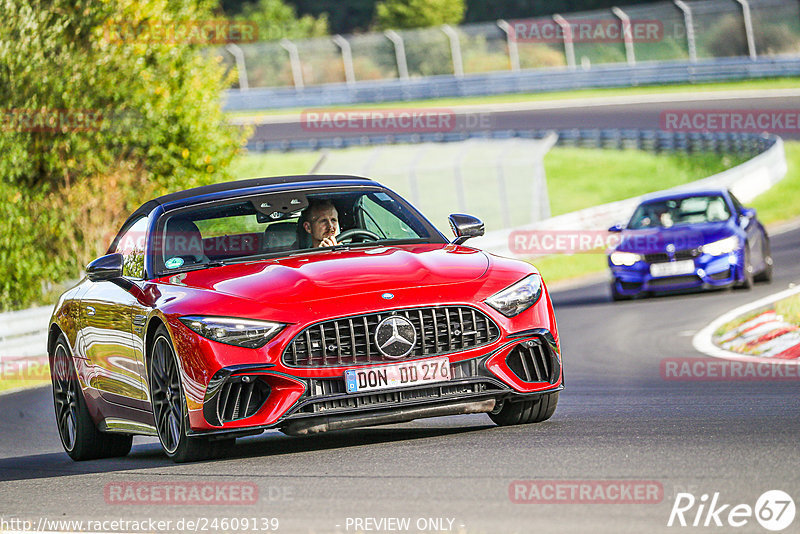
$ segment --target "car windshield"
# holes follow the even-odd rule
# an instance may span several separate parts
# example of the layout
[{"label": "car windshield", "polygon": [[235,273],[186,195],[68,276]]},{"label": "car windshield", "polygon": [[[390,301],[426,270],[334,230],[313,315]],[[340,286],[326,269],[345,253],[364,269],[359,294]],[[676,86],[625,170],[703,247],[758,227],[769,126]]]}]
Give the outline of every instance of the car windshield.
[{"label": "car windshield", "polygon": [[660,227],[667,228],[677,225],[681,225],[724,221],[730,218],[731,214],[724,198],[720,195],[702,195],[682,198],[666,199],[644,203],[638,206],[631,219],[628,228],[632,229],[655,228]]},{"label": "car windshield", "polygon": [[431,226],[399,198],[387,191],[361,191],[355,192],[298,193],[292,192],[264,194],[234,201],[224,201],[181,210],[165,216],[158,235],[152,246],[158,253],[159,268],[167,272],[222,262],[253,258],[257,256],[309,252],[339,246],[368,246],[377,244],[436,241],[443,241]]}]

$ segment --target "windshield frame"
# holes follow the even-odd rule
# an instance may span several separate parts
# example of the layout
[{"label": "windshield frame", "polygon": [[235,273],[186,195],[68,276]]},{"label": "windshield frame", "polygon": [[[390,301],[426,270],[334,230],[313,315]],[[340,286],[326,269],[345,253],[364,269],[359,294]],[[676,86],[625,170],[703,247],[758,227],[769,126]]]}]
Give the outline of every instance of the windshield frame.
[{"label": "windshield frame", "polygon": [[[411,244],[449,244],[447,238],[422,214],[402,197],[390,189],[381,186],[371,185],[330,186],[281,189],[274,188],[264,191],[255,192],[251,190],[238,195],[217,199],[200,201],[172,209],[162,209],[153,223],[148,236],[146,259],[150,260],[152,279],[224,265],[291,257],[308,253],[327,252],[352,248],[393,246]],[[154,247],[155,236],[161,235],[168,219],[179,214],[219,205],[235,204],[254,197],[263,197],[270,194],[284,194],[291,193],[313,195],[380,192],[386,194],[411,216],[416,218],[420,224],[428,233],[429,237],[406,239],[396,239],[337,245],[333,247],[312,248],[264,253],[233,257],[225,260],[213,260],[172,269],[165,268],[162,247]]]},{"label": "windshield frame", "polygon": [[[726,195],[721,192],[704,192],[695,194],[646,200],[637,205],[626,226],[627,230],[661,230],[684,226],[689,226],[699,224],[704,224],[724,222],[729,220],[735,215],[735,211]],[[720,221],[712,221],[708,220],[701,222],[678,222],[668,226],[661,224],[650,226],[633,226],[634,219],[641,208],[655,204],[663,204],[672,201],[678,201],[682,203],[683,201],[696,198],[721,198],[728,212],[728,217]]]}]

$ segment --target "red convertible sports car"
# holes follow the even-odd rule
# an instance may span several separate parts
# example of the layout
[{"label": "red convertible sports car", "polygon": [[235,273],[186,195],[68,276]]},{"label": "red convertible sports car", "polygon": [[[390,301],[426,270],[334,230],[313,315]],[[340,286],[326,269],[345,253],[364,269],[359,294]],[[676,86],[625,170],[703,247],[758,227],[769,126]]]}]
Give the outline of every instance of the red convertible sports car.
[{"label": "red convertible sports car", "polygon": [[105,255],[87,266],[87,277],[61,297],[51,318],[48,343],[57,425],[65,451],[75,460],[127,455],[134,435],[158,436],[165,453],[176,462],[219,456],[240,437],[275,428],[293,436],[453,414],[486,413],[499,425],[542,422],[553,415],[563,383],[561,352],[551,300],[539,273],[528,263],[493,256],[462,244],[469,238],[484,234],[482,221],[464,214],[449,217],[456,238],[450,243],[428,220],[394,192],[369,179],[346,176],[290,176],[222,183],[171,194],[146,202],[127,219]]}]

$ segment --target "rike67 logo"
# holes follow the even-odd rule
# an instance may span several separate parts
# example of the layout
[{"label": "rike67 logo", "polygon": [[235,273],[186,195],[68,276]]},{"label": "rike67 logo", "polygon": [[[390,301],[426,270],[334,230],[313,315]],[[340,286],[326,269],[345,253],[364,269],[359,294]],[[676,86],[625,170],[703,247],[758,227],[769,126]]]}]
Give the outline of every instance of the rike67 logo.
[{"label": "rike67 logo", "polygon": [[782,531],[792,524],[796,511],[795,504],[791,496],[782,490],[770,490],[765,492],[757,499],[754,508],[747,504],[740,504],[732,505],[721,501],[719,492],[715,492],[709,500],[709,494],[703,494],[698,500],[692,493],[677,493],[668,521],[666,526],[695,527],[719,527],[726,526],[738,528],[749,524],[753,518],[764,528],[771,531]]}]

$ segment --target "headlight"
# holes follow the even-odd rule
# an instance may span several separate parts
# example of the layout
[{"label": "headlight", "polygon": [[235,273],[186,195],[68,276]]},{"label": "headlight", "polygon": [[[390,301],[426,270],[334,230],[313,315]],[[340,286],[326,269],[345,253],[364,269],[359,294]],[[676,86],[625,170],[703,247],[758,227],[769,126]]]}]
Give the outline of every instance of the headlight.
[{"label": "headlight", "polygon": [[531,306],[538,300],[542,292],[541,277],[537,274],[533,274],[514,284],[492,296],[484,301],[489,305],[507,317],[511,317],[517,315]]},{"label": "headlight", "polygon": [[703,245],[702,249],[703,252],[712,256],[718,256],[730,253],[738,249],[739,247],[739,238],[736,236],[730,236],[730,237],[707,244]]},{"label": "headlight", "polygon": [[187,316],[179,318],[181,322],[196,333],[204,337],[221,343],[248,348],[258,348],[263,346],[283,328],[284,324],[265,321],[219,317],[207,317]]},{"label": "headlight", "polygon": [[631,266],[642,259],[642,256],[638,254],[627,252],[613,252],[610,256],[610,260],[614,265],[618,265]]}]

